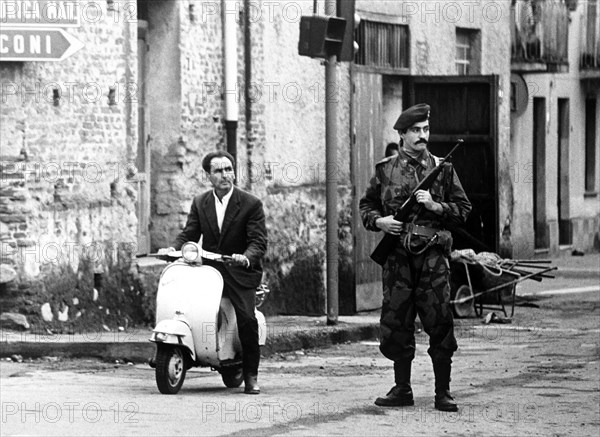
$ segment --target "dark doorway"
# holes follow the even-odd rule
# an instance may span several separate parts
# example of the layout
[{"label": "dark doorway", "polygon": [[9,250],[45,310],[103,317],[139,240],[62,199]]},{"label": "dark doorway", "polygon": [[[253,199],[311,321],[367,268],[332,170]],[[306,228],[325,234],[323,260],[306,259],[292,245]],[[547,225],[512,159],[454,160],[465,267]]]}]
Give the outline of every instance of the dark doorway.
[{"label": "dark doorway", "polygon": [[471,76],[467,77],[447,76],[412,77],[409,81],[409,98],[404,100],[404,108],[423,101],[431,106],[431,120],[430,151],[437,156],[445,156],[460,138],[464,139],[464,144],[453,154],[452,162],[464,188],[473,206],[472,211],[464,228],[469,235],[460,235],[454,232],[454,249],[471,248],[478,252],[483,250],[498,251],[497,176],[496,152],[497,136],[497,114],[498,76]]},{"label": "dark doorway", "polygon": [[545,173],[546,165],[546,98],[536,98],[533,101],[533,191],[534,199],[533,210],[535,242],[535,249],[548,249],[546,210],[546,177]]},{"label": "dark doorway", "polygon": [[569,149],[570,128],[569,99],[558,99],[558,175],[557,199],[559,227],[559,245],[569,245],[572,243],[571,238],[571,223],[569,217]]},{"label": "dark doorway", "polygon": [[597,100],[593,98],[589,98],[586,100],[585,121],[585,193],[594,193],[597,188],[595,183],[596,179],[596,149],[597,145],[596,132],[596,112]]}]

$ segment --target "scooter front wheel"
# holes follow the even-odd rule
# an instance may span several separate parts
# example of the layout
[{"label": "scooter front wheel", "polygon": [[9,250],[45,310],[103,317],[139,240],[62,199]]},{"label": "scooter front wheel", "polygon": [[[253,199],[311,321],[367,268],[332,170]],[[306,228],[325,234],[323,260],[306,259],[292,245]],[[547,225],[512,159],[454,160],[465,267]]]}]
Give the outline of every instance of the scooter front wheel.
[{"label": "scooter front wheel", "polygon": [[168,345],[159,345],[157,351],[155,372],[157,385],[159,390],[162,394],[176,394],[182,386],[186,375],[186,365],[184,355],[180,347]]}]

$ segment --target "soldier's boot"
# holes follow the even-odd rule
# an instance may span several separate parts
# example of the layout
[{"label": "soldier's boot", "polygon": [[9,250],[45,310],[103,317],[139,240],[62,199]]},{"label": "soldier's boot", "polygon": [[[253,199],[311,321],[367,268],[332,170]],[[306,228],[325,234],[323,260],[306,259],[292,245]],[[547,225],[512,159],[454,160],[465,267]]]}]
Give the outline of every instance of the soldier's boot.
[{"label": "soldier's boot", "polygon": [[389,391],[385,397],[378,397],[375,401],[375,405],[387,407],[408,406],[414,405],[414,401],[413,394],[410,383],[411,375],[411,360],[394,361],[394,372],[396,385]]},{"label": "soldier's boot", "polygon": [[435,408],[438,410],[452,412],[458,411],[458,406],[449,390],[451,370],[451,362],[434,362],[433,364],[435,379]]}]

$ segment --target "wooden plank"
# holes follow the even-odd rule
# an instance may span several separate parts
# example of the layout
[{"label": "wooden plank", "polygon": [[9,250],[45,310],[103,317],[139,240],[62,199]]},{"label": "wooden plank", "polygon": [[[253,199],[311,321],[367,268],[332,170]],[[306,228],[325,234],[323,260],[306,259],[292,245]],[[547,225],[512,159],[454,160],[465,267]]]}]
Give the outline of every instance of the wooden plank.
[{"label": "wooden plank", "polygon": [[149,130],[149,120],[147,108],[146,88],[147,70],[147,43],[146,39],[147,25],[147,21],[139,20],[138,25],[138,38],[137,42],[138,54],[138,83],[140,87],[138,95],[138,139],[136,159],[136,164],[138,171],[136,176],[137,182],[137,198],[136,211],[138,220],[137,233],[138,254],[145,254],[151,252],[150,229],[150,156],[149,144],[150,142],[148,134]]},{"label": "wooden plank", "polygon": [[374,173],[375,163],[384,158],[384,149],[381,125],[382,119],[382,75],[354,70],[353,75],[354,88],[353,105],[354,133],[355,143],[353,149],[353,182],[355,190],[353,205],[353,220],[355,244],[354,257],[356,289],[356,310],[360,311],[379,308],[382,300],[373,296],[381,296],[381,268],[370,259],[370,254],[380,239],[381,234],[368,231],[363,227],[359,211],[359,200],[364,194],[370,179]]}]

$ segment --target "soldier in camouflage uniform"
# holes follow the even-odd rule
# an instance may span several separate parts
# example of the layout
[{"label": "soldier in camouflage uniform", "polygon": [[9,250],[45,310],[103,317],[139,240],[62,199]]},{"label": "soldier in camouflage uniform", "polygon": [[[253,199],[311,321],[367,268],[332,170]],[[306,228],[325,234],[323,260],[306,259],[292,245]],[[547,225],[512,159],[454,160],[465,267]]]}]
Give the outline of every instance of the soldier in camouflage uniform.
[{"label": "soldier in camouflage uniform", "polygon": [[366,230],[381,231],[398,236],[398,242],[383,267],[383,302],[380,323],[380,351],[394,363],[395,379],[396,384],[385,397],[376,398],[375,404],[382,406],[400,406],[415,405],[410,384],[411,365],[415,352],[414,321],[417,313],[430,339],[429,354],[433,363],[435,379],[435,408],[445,411],[457,411],[458,407],[449,391],[452,356],[457,347],[453,326],[453,316],[450,304],[449,271],[448,257],[451,249],[451,234],[443,228],[445,222],[464,223],[471,209],[471,205],[451,164],[445,163],[442,171],[428,191],[420,190],[416,193],[417,206],[411,211],[409,224],[393,220],[393,215],[408,198],[427,172],[437,165],[439,159],[427,151],[430,105],[420,104],[407,109],[401,115],[393,128],[399,131],[402,144],[399,155],[386,158],[376,165],[375,173],[360,203],[360,213]]}]

